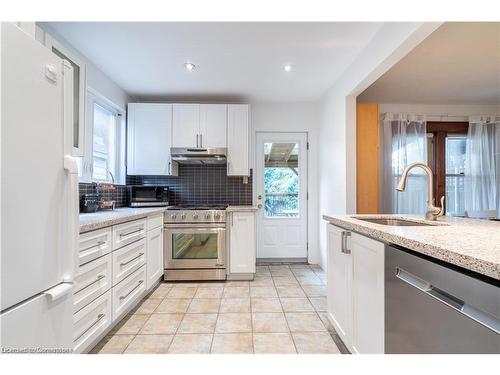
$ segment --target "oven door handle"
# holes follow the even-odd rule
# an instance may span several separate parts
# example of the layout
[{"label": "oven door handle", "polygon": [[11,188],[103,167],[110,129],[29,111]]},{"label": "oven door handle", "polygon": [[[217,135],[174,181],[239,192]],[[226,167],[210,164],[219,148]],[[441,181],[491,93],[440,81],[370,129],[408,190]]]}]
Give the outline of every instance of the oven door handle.
[{"label": "oven door handle", "polygon": [[218,224],[165,224],[164,227],[167,230],[178,229],[199,230],[197,229],[206,230],[206,229],[213,230],[226,230],[226,225],[222,223]]}]

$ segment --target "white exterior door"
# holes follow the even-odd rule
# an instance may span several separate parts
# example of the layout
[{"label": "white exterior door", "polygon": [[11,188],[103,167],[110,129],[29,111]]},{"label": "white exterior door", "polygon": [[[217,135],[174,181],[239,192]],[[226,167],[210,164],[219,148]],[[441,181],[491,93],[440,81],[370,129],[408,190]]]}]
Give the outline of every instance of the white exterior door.
[{"label": "white exterior door", "polygon": [[258,132],[256,138],[256,164],[255,168],[256,192],[256,201],[260,208],[257,212],[257,258],[264,259],[307,259],[307,133],[276,133]]}]

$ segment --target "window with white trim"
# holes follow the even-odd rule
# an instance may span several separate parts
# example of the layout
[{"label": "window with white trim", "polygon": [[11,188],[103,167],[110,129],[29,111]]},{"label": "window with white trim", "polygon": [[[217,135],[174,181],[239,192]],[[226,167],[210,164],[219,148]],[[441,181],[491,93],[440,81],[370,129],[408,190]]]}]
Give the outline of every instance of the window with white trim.
[{"label": "window with white trim", "polygon": [[85,130],[85,149],[84,156],[79,161],[79,170],[80,182],[110,182],[118,184],[125,184],[125,168],[124,164],[125,148],[125,128],[123,111],[107,99],[94,91],[89,90],[87,94]]}]

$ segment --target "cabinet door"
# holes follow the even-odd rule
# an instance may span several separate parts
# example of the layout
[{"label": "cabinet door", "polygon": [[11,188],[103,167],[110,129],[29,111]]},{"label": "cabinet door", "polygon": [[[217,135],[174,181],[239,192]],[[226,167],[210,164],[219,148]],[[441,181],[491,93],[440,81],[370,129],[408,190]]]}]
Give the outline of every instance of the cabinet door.
[{"label": "cabinet door", "polygon": [[215,147],[226,148],[226,135],[227,113],[227,104],[200,104],[200,147],[208,148],[209,147]]},{"label": "cabinet door", "polygon": [[335,329],[347,347],[350,347],[351,343],[352,305],[351,291],[352,277],[352,257],[342,251],[342,232],[346,232],[328,223],[327,235],[328,233],[328,240],[327,244],[328,248],[327,254],[328,258],[327,279],[327,306],[329,315],[334,325]]},{"label": "cabinet door", "polygon": [[200,121],[200,104],[173,104],[173,122],[172,143],[172,147],[192,148],[199,147]]},{"label": "cabinet door", "polygon": [[255,273],[256,258],[255,221],[255,216],[253,212],[232,212],[230,220],[230,273]]},{"label": "cabinet door", "polygon": [[352,252],[352,269],[353,327],[352,350],[355,353],[368,354],[384,354],[384,247],[383,243],[379,242],[352,232],[351,250]]},{"label": "cabinet door", "polygon": [[159,280],[163,273],[163,234],[162,227],[158,227],[147,232],[147,276],[146,287],[148,290]]},{"label": "cabinet door", "polygon": [[249,106],[242,104],[229,104],[227,110],[227,175],[244,176],[249,176]]},{"label": "cabinet door", "polygon": [[132,103],[128,105],[127,148],[127,174],[132,175],[170,175],[172,169],[170,158],[170,153],[172,130],[172,104],[148,103]]}]

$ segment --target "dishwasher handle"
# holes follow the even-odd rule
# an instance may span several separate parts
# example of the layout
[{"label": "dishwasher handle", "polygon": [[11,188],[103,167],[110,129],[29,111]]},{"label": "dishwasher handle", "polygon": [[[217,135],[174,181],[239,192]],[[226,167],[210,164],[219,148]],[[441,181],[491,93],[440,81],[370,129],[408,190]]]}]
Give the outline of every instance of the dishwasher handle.
[{"label": "dishwasher handle", "polygon": [[466,302],[455,296],[439,288],[399,267],[396,267],[396,277],[404,282],[446,305],[463,315],[473,320],[499,334],[500,334],[500,320],[496,317],[467,304]]}]

